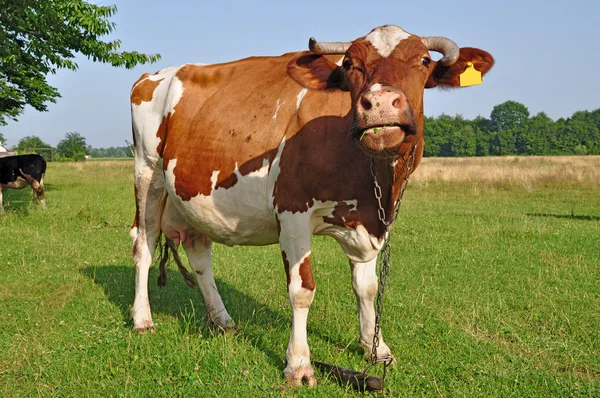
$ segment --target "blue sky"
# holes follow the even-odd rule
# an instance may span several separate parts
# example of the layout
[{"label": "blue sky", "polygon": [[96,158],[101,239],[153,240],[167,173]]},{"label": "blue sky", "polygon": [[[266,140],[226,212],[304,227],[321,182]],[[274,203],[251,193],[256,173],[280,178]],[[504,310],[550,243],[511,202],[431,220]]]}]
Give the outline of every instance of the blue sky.
[{"label": "blue sky", "polygon": [[200,1],[110,0],[99,4],[116,4],[119,10],[112,20],[118,25],[112,38],[123,40],[122,49],[161,54],[163,59],[157,64],[139,66],[131,70],[93,63],[82,57],[77,58],[80,69],[76,72],[63,70],[49,77],[49,82],[60,90],[62,97],[43,114],[30,108],[18,120],[0,128],[10,147],[27,135],[37,135],[53,147],[69,132],[78,132],[94,147],[125,146],[125,140],[132,140],[128,98],[131,86],[142,73],[188,62],[215,63],[229,61],[254,55],[274,55],[306,49],[308,40],[312,36],[322,41],[350,41],[367,34],[372,29],[383,24],[395,24],[412,33],[424,36],[443,35],[463,46],[478,47],[490,52],[497,62],[481,86],[450,91],[426,90],[425,115],[460,114],[470,119],[480,115],[488,118],[494,106],[510,99],[523,103],[533,116],[543,110],[553,119],[570,117],[575,111],[600,109],[600,76],[597,71],[600,64],[600,23],[600,2],[592,0],[574,0],[568,1],[507,0],[490,2],[429,0],[425,2],[414,1],[320,1],[306,0],[294,2],[264,0],[253,2],[235,1],[204,2]]}]

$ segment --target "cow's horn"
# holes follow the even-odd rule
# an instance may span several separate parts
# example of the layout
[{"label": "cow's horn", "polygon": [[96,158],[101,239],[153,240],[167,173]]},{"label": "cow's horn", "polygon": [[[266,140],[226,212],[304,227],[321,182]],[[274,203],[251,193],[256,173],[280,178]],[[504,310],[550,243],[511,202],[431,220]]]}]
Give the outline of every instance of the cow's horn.
[{"label": "cow's horn", "polygon": [[343,54],[347,51],[351,44],[351,42],[317,42],[315,38],[311,37],[309,40],[309,50],[314,53],[323,55],[326,54]]},{"label": "cow's horn", "polygon": [[453,41],[447,38],[443,37],[435,36],[423,38],[425,43],[429,50],[435,51],[440,53],[444,55],[444,57],[438,61],[445,66],[449,66],[455,63],[459,57],[460,50],[457,44]]}]

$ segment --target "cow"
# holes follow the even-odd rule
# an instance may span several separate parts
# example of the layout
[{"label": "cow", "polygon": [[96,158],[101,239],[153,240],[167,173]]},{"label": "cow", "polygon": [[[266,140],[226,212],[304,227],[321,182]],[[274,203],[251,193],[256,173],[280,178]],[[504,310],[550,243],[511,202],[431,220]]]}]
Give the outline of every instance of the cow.
[{"label": "cow", "polygon": [[[149,268],[163,234],[171,250],[183,245],[205,302],[209,322],[226,331],[236,327],[218,292],[211,266],[211,249],[213,242],[229,245],[280,245],[292,314],[292,328],[286,355],[285,377],[290,385],[316,384],[307,341],[307,317],[316,289],[311,262],[311,235],[327,235],[337,240],[349,260],[353,287],[358,303],[360,343],[371,360],[375,319],[373,300],[377,290],[376,262],[401,192],[409,158],[415,170],[423,156],[423,89],[461,87],[460,76],[469,66],[485,75],[495,62],[490,54],[477,48],[461,48],[445,37],[419,37],[396,26],[384,25],[351,42],[320,42],[309,39],[309,50],[270,57],[253,57],[217,65],[186,64],[142,75],[130,91],[135,158],[134,175],[136,214],[130,234],[133,240],[132,254],[136,269],[134,302],[131,311],[135,331],[154,330],[147,288]],[[393,355],[380,334],[377,358]],[[444,56],[436,62],[429,51],[437,51]],[[376,184],[381,194],[374,193]]]},{"label": "cow", "polygon": [[2,203],[2,192],[10,188],[19,189],[29,186],[33,189],[34,195],[34,203],[38,203],[45,209],[45,196],[43,179],[46,169],[46,161],[42,156],[35,154],[25,154],[12,156],[0,157],[0,215],[4,211]]}]

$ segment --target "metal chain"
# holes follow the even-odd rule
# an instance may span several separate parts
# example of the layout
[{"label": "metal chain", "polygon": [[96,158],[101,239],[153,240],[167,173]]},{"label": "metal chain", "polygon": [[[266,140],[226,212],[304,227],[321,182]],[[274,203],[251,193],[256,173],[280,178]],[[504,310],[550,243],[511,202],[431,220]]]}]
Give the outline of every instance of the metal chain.
[{"label": "metal chain", "polygon": [[379,363],[384,363],[384,368],[382,382],[382,391],[384,387],[387,368],[393,360],[393,356],[388,356],[380,358],[377,357],[377,350],[380,342],[379,337],[381,326],[381,320],[384,306],[383,301],[383,296],[387,289],[387,278],[390,273],[390,258],[391,254],[390,233],[390,226],[397,217],[401,204],[403,196],[408,184],[409,177],[414,166],[417,145],[415,145],[409,157],[405,163],[406,173],[402,180],[400,193],[398,199],[395,204],[395,209],[392,219],[388,221],[383,207],[381,203],[382,194],[380,185],[378,184],[375,164],[373,158],[371,164],[371,171],[374,181],[374,191],[378,204],[378,217],[385,227],[384,242],[383,246],[379,253],[378,264],[379,273],[377,293],[375,307],[376,314],[372,350],[372,362],[364,369],[363,374],[365,374],[369,368]]}]

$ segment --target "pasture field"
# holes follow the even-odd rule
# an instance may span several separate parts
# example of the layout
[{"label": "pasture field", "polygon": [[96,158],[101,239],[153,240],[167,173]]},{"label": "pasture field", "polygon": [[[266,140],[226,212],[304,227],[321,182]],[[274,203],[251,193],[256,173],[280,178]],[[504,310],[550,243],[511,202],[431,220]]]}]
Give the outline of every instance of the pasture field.
[{"label": "pasture field", "polygon": [[[382,331],[397,360],[387,373],[387,396],[497,397],[600,396],[600,157],[510,158],[425,159],[411,180],[398,220],[392,228],[392,261]],[[189,289],[173,265],[169,268],[167,287],[157,287],[158,267],[151,268],[150,296],[157,333],[135,334],[128,316],[134,293],[134,267],[131,259],[129,231],[134,214],[132,161],[101,161],[85,163],[49,163],[46,178],[48,209],[42,210],[30,205],[31,190],[4,192],[5,214],[0,219],[0,395],[8,397],[53,396],[82,397],[267,397],[271,396],[334,397],[361,395],[330,381],[317,371],[318,387],[293,390],[286,386],[281,372],[292,319],[279,247],[229,248],[215,244],[214,263],[216,281],[229,311],[238,325],[237,334],[221,335],[204,325],[205,312],[199,289]],[[333,239],[314,238],[313,262],[318,291],[309,316],[309,342],[313,359],[359,370],[365,365],[358,342],[357,312],[347,261]]]}]

